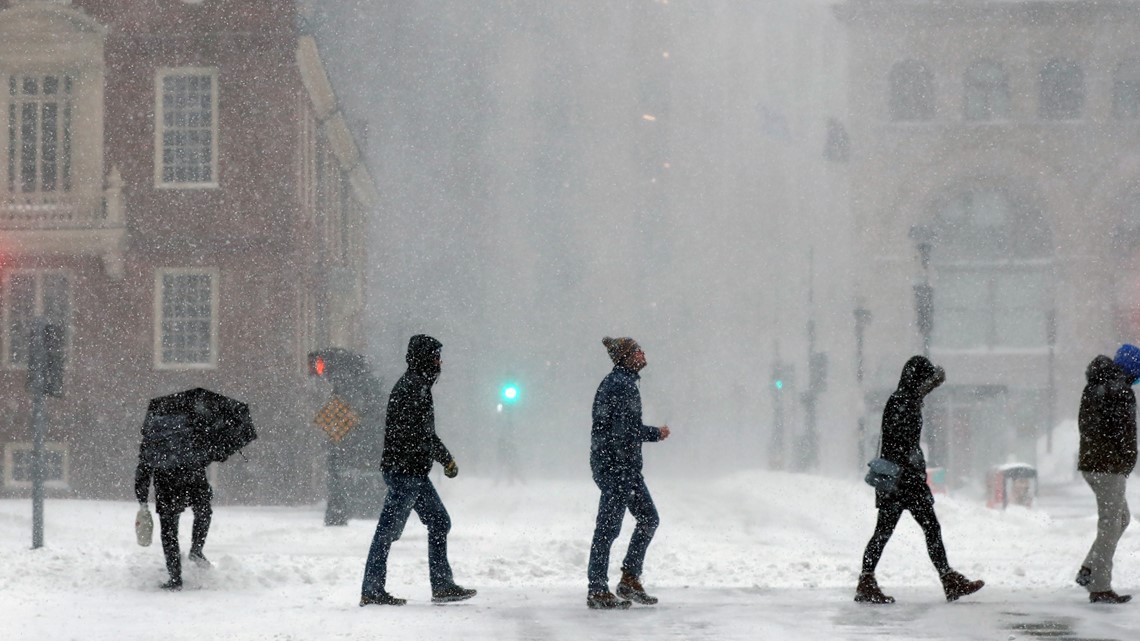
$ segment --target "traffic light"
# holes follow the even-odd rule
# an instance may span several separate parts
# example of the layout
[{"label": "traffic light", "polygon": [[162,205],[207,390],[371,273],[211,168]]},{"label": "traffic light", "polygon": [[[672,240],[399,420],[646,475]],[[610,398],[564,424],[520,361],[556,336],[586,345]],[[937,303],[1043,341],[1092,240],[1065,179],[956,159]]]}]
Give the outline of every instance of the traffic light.
[{"label": "traffic light", "polygon": [[502,386],[501,393],[502,402],[506,404],[513,404],[517,402],[520,396],[520,388],[515,382],[507,382]]}]

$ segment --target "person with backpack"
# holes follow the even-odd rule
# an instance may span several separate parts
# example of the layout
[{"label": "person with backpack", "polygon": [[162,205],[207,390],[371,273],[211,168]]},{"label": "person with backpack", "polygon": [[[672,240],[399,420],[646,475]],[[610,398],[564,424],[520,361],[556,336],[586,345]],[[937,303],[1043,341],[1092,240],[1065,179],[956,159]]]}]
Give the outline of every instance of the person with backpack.
[{"label": "person with backpack", "polygon": [[[634,339],[605,337],[602,341],[614,366],[598,387],[593,403],[590,462],[593,479],[601,492],[595,528],[589,553],[587,607],[598,610],[627,609],[635,602],[645,605],[655,605],[659,599],[647,594],[641,582],[642,566],[647,549],[659,524],[659,516],[642,474],[642,443],[663,441],[671,435],[668,425],[656,427],[642,423],[642,405],[638,385],[640,372],[647,364],[644,352]],[[617,586],[617,595],[609,591],[608,568],[611,547],[620,532],[623,518],[627,508],[637,521],[622,567],[622,576]]]},{"label": "person with backpack", "polygon": [[1131,600],[1131,595],[1117,594],[1112,588],[1113,560],[1118,542],[1131,520],[1125,492],[1127,479],[1137,464],[1137,441],[1136,398],[1132,388],[1140,379],[1140,348],[1126,343],[1118,349],[1113,359],[1100,354],[1091,361],[1086,370],[1087,383],[1083,391],[1078,414],[1079,444],[1078,468],[1095,495],[1098,515],[1097,534],[1077,574],[1076,583],[1089,591],[1089,600],[1093,603],[1123,604]]},{"label": "person with backpack", "polygon": [[949,566],[942,538],[940,524],[933,508],[934,498],[926,479],[926,463],[920,445],[923,423],[922,411],[925,396],[945,382],[945,371],[923,356],[917,355],[910,358],[904,365],[897,390],[888,399],[882,414],[881,458],[899,465],[900,471],[896,487],[891,491],[876,489],[877,521],[874,532],[864,551],[862,566],[854,601],[862,603],[885,604],[894,603],[895,599],[883,593],[878,585],[874,573],[883,551],[904,511],[909,511],[923,531],[930,559],[939,574],[947,602],[981,590],[985,583],[980,580],[971,581]]},{"label": "person with backpack", "polygon": [[181,555],[179,541],[179,518],[184,509],[191,508],[193,515],[191,542],[188,559],[200,567],[209,568],[211,564],[203,553],[212,517],[212,490],[206,474],[207,461],[205,457],[189,456],[154,456],[154,444],[143,437],[135,477],[135,492],[141,511],[148,510],[148,499],[152,482],[154,486],[155,499],[160,528],[160,538],[169,578],[160,588],[175,591],[182,590]]}]

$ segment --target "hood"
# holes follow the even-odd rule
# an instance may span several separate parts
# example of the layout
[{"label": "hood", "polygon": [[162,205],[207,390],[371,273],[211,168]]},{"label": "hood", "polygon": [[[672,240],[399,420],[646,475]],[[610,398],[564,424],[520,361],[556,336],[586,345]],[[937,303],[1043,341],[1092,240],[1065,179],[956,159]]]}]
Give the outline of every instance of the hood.
[{"label": "hood", "polygon": [[1086,369],[1086,378],[1089,384],[1098,384],[1117,379],[1123,380],[1128,378],[1126,372],[1109,357],[1104,355],[1099,355],[1090,362]]},{"label": "hood", "polygon": [[409,370],[433,380],[439,376],[440,367],[436,360],[440,353],[442,346],[441,342],[430,336],[421,334],[410,338],[406,358]]},{"label": "hood", "polygon": [[901,374],[898,390],[917,397],[923,397],[939,385],[945,380],[945,374],[942,368],[936,366],[927,358],[919,354],[910,358],[905,364]]}]

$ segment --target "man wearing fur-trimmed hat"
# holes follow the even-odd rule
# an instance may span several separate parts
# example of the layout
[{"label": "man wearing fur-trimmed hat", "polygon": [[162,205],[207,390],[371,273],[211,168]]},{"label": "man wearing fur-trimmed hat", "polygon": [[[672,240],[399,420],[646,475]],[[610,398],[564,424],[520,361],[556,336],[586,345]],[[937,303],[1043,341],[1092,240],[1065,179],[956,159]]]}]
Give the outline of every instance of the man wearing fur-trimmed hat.
[{"label": "man wearing fur-trimmed hat", "polygon": [[1095,494],[1098,511],[1097,535],[1076,577],[1076,582],[1087,589],[1091,603],[1126,603],[1132,595],[1119,595],[1111,587],[1114,556],[1118,542],[1131,519],[1125,493],[1127,478],[1137,463],[1136,399],[1132,387],[1140,378],[1140,348],[1126,343],[1120,347],[1112,359],[1104,355],[1096,356],[1086,369],[1087,382],[1082,395],[1078,419],[1080,442],[1078,468]]},{"label": "man wearing fur-trimmed hat", "polygon": [[[642,475],[642,443],[661,441],[671,434],[668,426],[655,427],[643,424],[641,399],[638,387],[639,373],[647,364],[644,352],[634,339],[605,337],[602,341],[615,367],[600,384],[594,399],[590,462],[593,478],[601,492],[595,530],[589,555],[587,604],[590,609],[628,609],[632,601],[648,606],[659,601],[645,592],[640,580],[646,551],[659,523],[659,516]],[[615,596],[608,588],[608,567],[611,547],[618,535],[627,508],[637,521],[622,567],[622,576]]]}]

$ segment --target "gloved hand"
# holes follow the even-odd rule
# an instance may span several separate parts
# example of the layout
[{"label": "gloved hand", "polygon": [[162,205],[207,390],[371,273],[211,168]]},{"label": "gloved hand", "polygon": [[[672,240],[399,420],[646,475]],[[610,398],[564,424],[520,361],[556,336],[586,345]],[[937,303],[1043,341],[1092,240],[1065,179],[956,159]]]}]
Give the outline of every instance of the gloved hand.
[{"label": "gloved hand", "polygon": [[446,477],[451,478],[455,478],[458,473],[458,467],[456,461],[453,459],[444,466],[444,473]]}]

